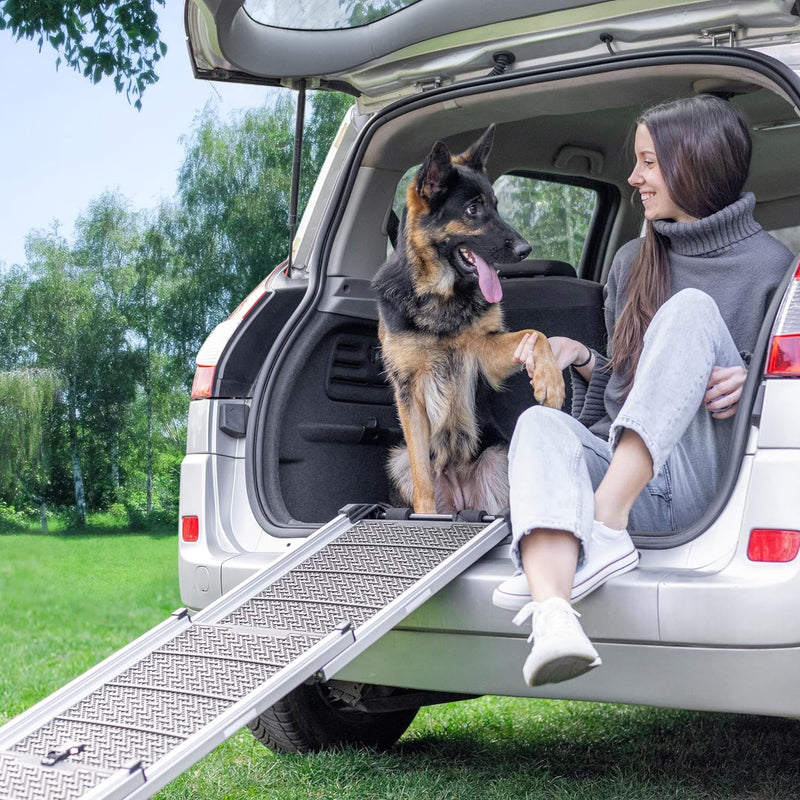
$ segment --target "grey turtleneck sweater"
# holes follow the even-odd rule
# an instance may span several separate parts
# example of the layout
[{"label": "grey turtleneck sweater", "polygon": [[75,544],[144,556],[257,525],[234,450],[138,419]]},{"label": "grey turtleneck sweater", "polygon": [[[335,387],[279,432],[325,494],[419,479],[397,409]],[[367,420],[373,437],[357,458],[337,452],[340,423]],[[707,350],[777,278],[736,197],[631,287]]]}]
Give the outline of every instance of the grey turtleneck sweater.
[{"label": "grey turtleneck sweater", "polygon": [[[737,202],[706,218],[686,223],[657,220],[653,223],[657,232],[669,239],[671,295],[690,287],[704,291],[715,300],[737,347],[747,362],[754,347],[769,304],[776,289],[793,259],[790,251],[762,229],[753,217],[755,196],[747,192]],[[596,363],[589,385],[572,369],[573,398],[572,413],[599,435],[607,437],[610,424],[619,412],[625,397],[622,378],[608,369],[609,358],[596,352]],[[626,299],[626,285],[629,271],[643,240],[637,239],[626,244],[616,254],[608,278],[605,317],[609,343]]]}]

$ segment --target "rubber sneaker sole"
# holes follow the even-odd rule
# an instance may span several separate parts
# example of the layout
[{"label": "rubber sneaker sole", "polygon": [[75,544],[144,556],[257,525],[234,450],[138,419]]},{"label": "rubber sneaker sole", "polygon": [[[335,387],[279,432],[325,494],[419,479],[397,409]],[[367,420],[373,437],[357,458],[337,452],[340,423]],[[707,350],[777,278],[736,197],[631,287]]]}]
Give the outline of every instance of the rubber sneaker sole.
[{"label": "rubber sneaker sole", "polygon": [[[576,582],[573,586],[570,600],[574,603],[583,598],[612,578],[631,571],[639,564],[639,553],[634,547],[632,550],[605,564],[591,574],[585,575],[579,571],[576,575]],[[519,611],[531,600],[525,575],[519,575],[500,584],[494,591],[492,597],[492,603],[497,607],[512,611]]]},{"label": "rubber sneaker sole", "polygon": [[529,670],[528,662],[532,657],[527,660],[523,668],[523,675],[528,686],[538,686],[566,681],[578,677],[595,668],[602,665],[600,657],[592,658],[569,655],[550,660],[540,665],[532,665]]}]

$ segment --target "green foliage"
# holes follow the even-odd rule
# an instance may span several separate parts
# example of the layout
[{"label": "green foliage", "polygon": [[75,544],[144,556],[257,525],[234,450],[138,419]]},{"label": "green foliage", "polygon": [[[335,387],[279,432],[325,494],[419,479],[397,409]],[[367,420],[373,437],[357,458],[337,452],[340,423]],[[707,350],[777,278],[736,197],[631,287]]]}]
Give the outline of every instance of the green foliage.
[{"label": "green foliage", "polygon": [[[86,214],[76,222],[77,240],[74,246],[55,234],[33,234],[28,239],[28,282],[20,298],[29,342],[35,350],[35,365],[59,375],[64,395],[58,406],[52,435],[61,447],[61,459],[71,461],[76,504],[81,517],[83,500],[96,507],[113,500],[119,487],[119,443],[127,407],[136,394],[136,369],[139,359],[128,338],[127,294],[134,275],[130,262],[138,242],[135,217],[115,195],[103,195],[91,204]],[[91,488],[87,497],[83,482]],[[62,495],[56,502],[68,502]]]},{"label": "green foliage", "polygon": [[[0,274],[0,375],[53,376],[59,387],[50,404],[32,407],[33,398],[18,392],[12,408],[0,392],[0,437],[13,426],[21,455],[0,463],[0,500],[37,524],[39,509],[30,505],[33,495],[42,495],[49,508],[70,509],[50,516],[51,530],[72,528],[106,510],[117,525],[147,530],[176,524],[180,466],[185,450],[188,395],[196,354],[205,337],[289,251],[287,218],[294,124],[294,95],[285,95],[275,103],[224,124],[207,108],[189,135],[176,198],[149,212],[132,210],[122,196],[108,192],[93,200],[76,223],[74,241],[68,241],[57,230],[31,232],[26,241],[27,265]],[[303,157],[302,208],[351,98],[325,93],[312,98]],[[10,514],[2,514],[10,529],[22,523]],[[26,402],[27,415],[15,413]]]},{"label": "green foliage", "polygon": [[[165,298],[168,338],[183,349],[174,354],[184,356],[188,368],[207,333],[230,314],[243,298],[287,256],[290,248],[288,220],[294,129],[294,95],[281,95],[273,104],[248,111],[240,118],[227,123],[219,120],[211,107],[204,109],[186,143],[186,155],[178,177],[178,203],[166,220],[168,237],[174,244],[172,267],[173,277]],[[301,214],[346,109],[352,104],[352,97],[324,92],[313,95],[304,138],[302,176],[299,204]]]},{"label": "green foliage", "polygon": [[19,39],[24,37],[36,41],[40,50],[47,43],[57,51],[56,67],[63,61],[97,84],[103,77],[113,77],[117,92],[125,90],[128,98],[135,97],[134,106],[141,108],[141,96],[145,88],[158,80],[154,70],[155,65],[166,53],[166,45],[159,40],[160,32],[155,4],[165,6],[167,0],[124,0],[120,2],[100,2],[88,0],[66,3],[61,0],[4,0],[0,5],[0,29],[8,29]]},{"label": "green foliage", "polygon": [[47,462],[43,436],[43,422],[54,401],[59,381],[53,372],[40,369],[21,369],[8,372],[0,372],[0,439],[3,443],[3,456],[0,460],[0,496],[24,502],[40,491]]},{"label": "green foliage", "polygon": [[504,218],[527,239],[534,249],[530,257],[564,261],[578,268],[596,202],[596,193],[592,190],[579,186],[532,178],[524,175],[504,175],[495,182],[495,188],[498,198],[499,208]]},{"label": "green foliage", "polygon": [[38,527],[38,517],[35,521],[33,515],[31,508],[25,508],[17,509],[0,500],[0,533],[7,533],[27,531]]}]

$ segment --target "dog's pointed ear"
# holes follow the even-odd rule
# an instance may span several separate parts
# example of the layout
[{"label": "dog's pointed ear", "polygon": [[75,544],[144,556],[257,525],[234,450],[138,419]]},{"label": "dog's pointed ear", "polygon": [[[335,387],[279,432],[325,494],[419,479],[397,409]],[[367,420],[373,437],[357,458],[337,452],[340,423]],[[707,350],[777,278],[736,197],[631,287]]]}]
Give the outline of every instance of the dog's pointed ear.
[{"label": "dog's pointed ear", "polygon": [[438,140],[417,173],[416,190],[419,196],[429,201],[435,198],[438,193],[443,189],[448,176],[452,168],[452,157],[446,145]]},{"label": "dog's pointed ear", "polygon": [[493,146],[496,125],[492,123],[478,140],[469,147],[465,152],[458,156],[455,160],[459,163],[472,168],[478,171],[484,171],[488,158]]}]

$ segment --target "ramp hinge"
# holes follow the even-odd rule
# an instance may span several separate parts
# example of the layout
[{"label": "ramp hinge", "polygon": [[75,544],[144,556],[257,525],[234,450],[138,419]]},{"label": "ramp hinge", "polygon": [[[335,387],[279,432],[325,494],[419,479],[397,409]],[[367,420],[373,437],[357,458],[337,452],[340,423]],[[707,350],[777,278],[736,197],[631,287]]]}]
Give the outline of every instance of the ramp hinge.
[{"label": "ramp hinge", "polygon": [[60,750],[55,749],[48,751],[47,756],[40,761],[43,766],[53,766],[73,756],[78,755],[84,751],[88,746],[84,743],[78,743],[64,747]]},{"label": "ramp hinge", "polygon": [[338,513],[348,517],[349,521],[354,523],[369,516],[373,516],[382,511],[384,507],[380,504],[372,503],[352,503],[346,505],[339,509]]}]

